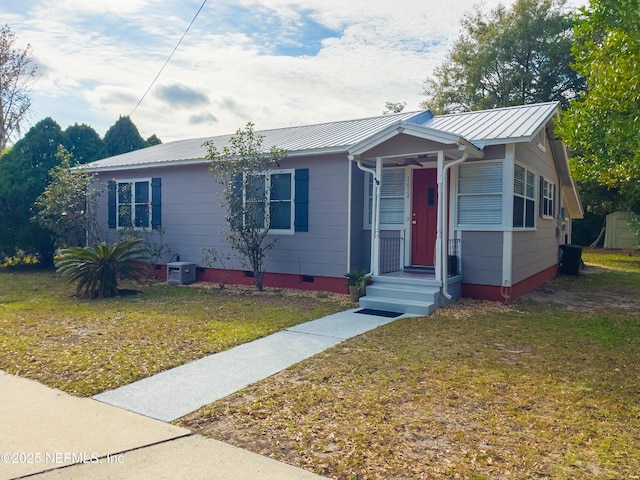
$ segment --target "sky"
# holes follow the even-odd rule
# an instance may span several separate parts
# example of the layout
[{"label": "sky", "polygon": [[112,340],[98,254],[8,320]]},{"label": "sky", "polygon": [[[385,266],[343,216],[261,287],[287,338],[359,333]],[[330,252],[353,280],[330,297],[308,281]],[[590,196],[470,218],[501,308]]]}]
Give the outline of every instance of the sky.
[{"label": "sky", "polygon": [[[460,31],[460,18],[479,4],[474,0],[207,0],[173,57],[137,108],[136,107],[202,5],[204,0],[0,0],[0,23],[7,24],[16,35],[18,49],[30,44],[39,75],[32,87],[32,108],[28,126],[50,116],[64,129],[74,123],[91,125],[102,137],[121,115],[130,115],[144,139],[155,134],[164,142],[232,133],[252,121],[258,130],[382,115],[386,102],[407,102],[406,111],[419,110],[423,82],[444,59]],[[496,6],[500,0],[484,0],[481,5],[484,12]],[[569,0],[572,6],[585,5],[587,0]],[[514,0],[502,0],[503,5],[512,5]]]}]

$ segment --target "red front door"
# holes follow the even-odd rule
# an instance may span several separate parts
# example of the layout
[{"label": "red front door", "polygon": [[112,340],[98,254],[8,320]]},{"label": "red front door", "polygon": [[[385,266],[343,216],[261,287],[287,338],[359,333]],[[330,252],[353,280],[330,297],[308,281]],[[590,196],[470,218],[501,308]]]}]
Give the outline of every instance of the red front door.
[{"label": "red front door", "polygon": [[413,169],[412,219],[412,242],[411,265],[434,266],[437,219],[437,169]]}]

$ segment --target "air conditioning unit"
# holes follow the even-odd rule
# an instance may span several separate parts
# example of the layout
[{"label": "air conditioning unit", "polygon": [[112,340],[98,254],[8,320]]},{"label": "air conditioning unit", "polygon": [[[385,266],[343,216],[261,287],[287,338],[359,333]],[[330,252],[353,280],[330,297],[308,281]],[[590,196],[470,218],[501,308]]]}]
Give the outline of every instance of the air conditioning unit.
[{"label": "air conditioning unit", "polygon": [[196,282],[196,266],[194,263],[184,262],[173,262],[167,264],[167,282],[171,284],[187,284]]}]

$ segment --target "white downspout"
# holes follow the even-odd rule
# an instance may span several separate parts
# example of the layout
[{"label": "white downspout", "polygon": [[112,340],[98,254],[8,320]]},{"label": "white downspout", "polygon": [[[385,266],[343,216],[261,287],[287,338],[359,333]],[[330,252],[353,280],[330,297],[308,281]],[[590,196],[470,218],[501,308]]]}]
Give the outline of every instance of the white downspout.
[{"label": "white downspout", "polygon": [[380,225],[377,221],[378,209],[378,191],[379,181],[376,175],[376,170],[364,166],[361,160],[357,160],[357,167],[361,170],[372,175],[373,179],[372,183],[374,190],[372,193],[372,217],[371,240],[370,270],[368,275],[373,276],[374,274],[374,265],[374,258],[376,238],[376,225]]},{"label": "white downspout", "polygon": [[371,270],[373,275],[379,275],[380,267],[380,213],[381,193],[382,171],[382,159],[378,157],[376,160],[376,176],[374,177],[375,183],[374,193],[376,199],[374,203],[375,211],[375,222],[371,227],[375,230],[374,237],[375,241],[372,256],[373,262]]},{"label": "white downspout", "polygon": [[448,222],[447,207],[448,203],[447,192],[447,172],[454,166],[464,162],[468,159],[468,152],[465,151],[460,159],[444,165],[442,171],[442,177],[438,179],[438,190],[442,192],[442,196],[438,197],[440,210],[442,215],[438,217],[442,220],[438,222],[438,229],[441,229],[442,236],[440,236],[442,244],[440,248],[441,257],[442,285],[442,294],[447,300],[451,300],[452,296],[448,292],[448,287],[447,283],[448,275]]},{"label": "white downspout", "polygon": [[346,272],[349,272],[351,269],[352,227],[352,171],[352,165],[351,161],[348,161],[348,192],[347,225],[348,225],[347,232],[347,253]]}]

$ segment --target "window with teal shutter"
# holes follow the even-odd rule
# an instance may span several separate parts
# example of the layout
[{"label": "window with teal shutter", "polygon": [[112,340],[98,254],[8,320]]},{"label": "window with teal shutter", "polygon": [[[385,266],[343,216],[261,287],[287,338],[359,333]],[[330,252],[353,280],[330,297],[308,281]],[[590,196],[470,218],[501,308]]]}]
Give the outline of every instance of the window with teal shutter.
[{"label": "window with teal shutter", "polygon": [[[270,233],[277,234],[290,234],[294,232],[308,232],[308,184],[309,178],[308,169],[297,169],[295,170],[280,170],[253,176],[245,182],[242,198],[245,216],[244,220],[245,224],[251,219],[259,226],[269,227]],[[265,203],[265,195],[268,191],[268,199]],[[235,199],[239,200],[237,195],[232,195]]]},{"label": "window with teal shutter", "polygon": [[119,180],[110,181],[108,185],[108,228],[160,229],[161,225],[161,179],[156,177],[151,179]]}]

